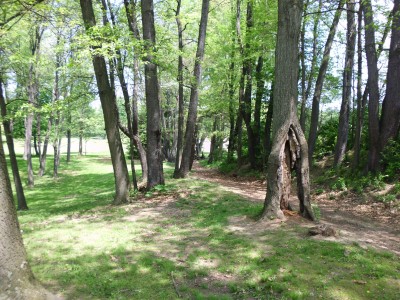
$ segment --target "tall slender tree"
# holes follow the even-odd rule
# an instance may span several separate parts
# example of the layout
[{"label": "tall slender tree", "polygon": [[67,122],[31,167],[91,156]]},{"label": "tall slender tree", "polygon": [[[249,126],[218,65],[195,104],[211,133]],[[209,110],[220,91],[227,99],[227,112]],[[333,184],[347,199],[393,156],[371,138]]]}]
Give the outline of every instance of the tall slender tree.
[{"label": "tall slender tree", "polygon": [[[94,52],[92,55],[92,59],[103,113],[105,124],[105,129],[109,146],[114,173],[115,185],[115,191],[114,204],[118,204],[127,203],[129,196],[129,176],[118,126],[118,120],[116,100],[115,94],[111,86],[107,71],[107,67],[105,59],[103,55]],[[96,26],[96,21],[93,9],[92,0],[80,0],[81,9],[86,31],[90,34],[91,30]],[[98,43],[91,46],[92,51],[99,47]]]},{"label": "tall slender tree", "polygon": [[353,0],[347,0],[347,21],[346,54],[343,75],[343,85],[342,100],[339,118],[338,135],[335,149],[334,162],[334,166],[339,166],[343,161],[346,152],[349,130],[350,106],[352,94],[352,85],[354,62],[356,39],[356,26],[354,13],[355,9],[355,4]]},{"label": "tall slender tree", "polygon": [[312,102],[311,120],[308,140],[309,152],[309,159],[312,160],[312,155],[313,155],[316,142],[317,138],[319,119],[320,111],[320,101],[324,82],[330,58],[330,53],[343,7],[345,0],[340,0],[334,16],[325,45],[322,60],[320,65],[316,82]]},{"label": "tall slender tree", "polygon": [[191,90],[185,136],[184,139],[184,146],[182,154],[182,158],[180,167],[178,177],[184,178],[188,173],[190,168],[193,146],[193,142],[197,118],[197,114],[199,93],[199,87],[201,83],[202,63],[204,56],[205,43],[209,9],[209,0],[203,0],[202,5],[201,18],[200,23],[195,62],[193,74],[193,81],[191,86]]}]

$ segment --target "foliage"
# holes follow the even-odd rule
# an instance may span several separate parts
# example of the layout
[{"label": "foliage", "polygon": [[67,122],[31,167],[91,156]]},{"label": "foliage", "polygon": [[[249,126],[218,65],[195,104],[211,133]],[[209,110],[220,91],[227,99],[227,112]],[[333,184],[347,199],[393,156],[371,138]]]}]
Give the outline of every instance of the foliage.
[{"label": "foliage", "polygon": [[396,139],[398,140],[393,140],[389,141],[388,145],[387,145],[382,153],[382,160],[381,162],[386,174],[390,179],[394,180],[400,177],[400,138]]},{"label": "foliage", "polygon": [[325,120],[319,129],[317,141],[314,155],[318,158],[321,158],[327,155],[332,154],[335,148],[337,134],[337,130],[339,122],[338,114],[334,112],[330,112],[330,116],[329,119]]}]

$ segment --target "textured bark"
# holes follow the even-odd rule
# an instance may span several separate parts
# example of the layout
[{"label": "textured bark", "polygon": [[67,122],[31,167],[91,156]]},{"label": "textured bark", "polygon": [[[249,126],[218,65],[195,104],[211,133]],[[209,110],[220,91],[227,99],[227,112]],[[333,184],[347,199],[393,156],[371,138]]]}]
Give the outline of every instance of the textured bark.
[{"label": "textured bark", "polygon": [[347,145],[349,130],[350,106],[352,95],[352,85],[354,61],[356,38],[356,26],[354,14],[355,3],[351,0],[347,0],[347,27],[346,50],[345,64],[343,74],[343,81],[342,100],[339,118],[338,134],[335,149],[334,162],[334,166],[340,166],[344,159]]},{"label": "textured bark", "polygon": [[362,34],[362,6],[360,5],[357,17],[357,61],[357,99],[356,124],[354,142],[354,155],[352,163],[352,169],[355,170],[359,164],[360,159],[361,141],[361,137],[363,122],[364,109],[362,101],[362,38],[361,40]]},{"label": "textured bark", "polygon": [[261,132],[261,111],[262,101],[264,94],[265,89],[264,87],[265,81],[262,70],[263,70],[263,57],[259,55],[256,70],[256,80],[257,88],[255,101],[254,114],[254,124],[253,128],[254,134],[255,150],[257,158],[260,156],[261,148],[260,144],[261,136],[260,138]]},{"label": "textured bark", "polygon": [[52,116],[50,116],[48,122],[45,138],[43,143],[43,147],[39,160],[39,172],[38,174],[41,178],[45,173],[46,168],[47,152],[50,136],[50,134],[52,126]]},{"label": "textured bark", "polygon": [[[146,187],[148,179],[148,167],[146,150],[145,149],[140,138],[138,125],[139,121],[137,104],[139,97],[139,61],[137,53],[134,53],[133,62],[133,88],[131,105],[132,126],[133,142],[139,154],[139,159],[141,164],[142,176],[141,185]],[[141,39],[140,34],[138,27],[138,23],[136,15],[137,11],[137,0],[128,1],[130,0],[124,0],[124,3],[129,29],[134,39],[139,40]]]},{"label": "textured bark", "polygon": [[369,125],[368,129],[369,135],[368,169],[370,172],[377,172],[379,165],[379,144],[378,146],[379,138],[379,82],[378,84],[379,76],[377,65],[377,56],[375,40],[375,32],[372,7],[370,0],[365,0],[363,3],[363,11],[365,26],[365,50],[367,59],[368,75],[369,102],[368,107],[368,121]]},{"label": "textured bark", "polygon": [[179,52],[178,59],[178,78],[177,76],[178,84],[178,124],[177,143],[175,165],[174,174],[174,178],[178,178],[181,159],[181,155],[183,140],[184,113],[184,100],[183,77],[183,58],[182,54],[183,48],[183,32],[182,23],[180,18],[181,0],[177,0],[177,7],[175,17],[177,25],[178,33],[178,48]]},{"label": "textured bark", "polygon": [[387,76],[386,93],[385,97],[383,101],[382,108],[380,135],[379,143],[380,151],[382,151],[390,140],[394,139],[398,136],[400,127],[400,101],[399,97],[400,93],[400,10],[400,0],[395,0],[394,3],[393,14],[392,12],[393,18],[391,38]]},{"label": "textured bark", "polygon": [[[285,199],[284,192],[288,190],[288,172],[290,173],[289,167],[285,168],[282,162],[287,162],[291,169],[297,167],[298,184],[298,194],[300,202],[300,208],[302,215],[310,219],[314,219],[310,202],[308,153],[307,144],[296,115],[298,71],[298,46],[300,31],[303,5],[303,1],[295,0],[283,0],[278,2],[278,29],[275,62],[274,104],[272,129],[273,135],[273,141],[271,153],[268,160],[267,179],[267,193],[262,214],[262,218],[285,218],[281,208],[288,208],[288,204],[283,201]],[[284,179],[286,176],[286,183]]]},{"label": "textured bark", "polygon": [[45,299],[57,299],[52,295],[42,288],[35,280],[27,259],[26,251],[24,247],[13,200],[12,193],[1,136],[1,127],[0,130],[0,267],[0,299],[40,300]]},{"label": "textured bark", "polygon": [[338,23],[339,23],[341,13],[343,8],[344,0],[340,0],[339,4],[334,16],[325,45],[324,50],[322,61],[319,70],[313,96],[310,128],[308,141],[309,149],[309,158],[311,161],[313,155],[317,137],[318,126],[319,122],[320,108],[320,100],[323,86],[330,58],[330,53],[332,46]]},{"label": "textured bark", "polygon": [[153,56],[151,52],[154,51],[155,39],[153,0],[142,0],[142,4],[141,8],[142,14],[143,38],[147,54],[145,58],[145,90],[146,98],[147,120],[147,149],[148,177],[147,188],[149,189],[160,184],[164,184],[164,180],[162,160],[161,137],[161,118],[160,113],[161,113],[159,93],[158,75],[157,66],[154,62]]},{"label": "textured bark", "polygon": [[189,171],[191,162],[194,136],[197,117],[198,99],[199,94],[198,90],[201,82],[201,75],[202,69],[201,65],[203,61],[205,45],[207,24],[208,20],[209,0],[203,0],[202,5],[201,18],[200,22],[198,39],[193,76],[194,79],[191,88],[190,98],[189,103],[189,107],[184,140],[184,144],[182,154],[182,158],[178,176],[182,178],[186,177]]},{"label": "textured bark", "polygon": [[6,101],[3,92],[3,84],[1,74],[0,77],[0,105],[1,115],[3,119],[3,123],[4,131],[9,152],[9,157],[13,175],[14,183],[17,196],[17,200],[18,210],[28,210],[28,208],[25,197],[21,179],[20,177],[18,163],[16,157],[13,138],[10,122],[7,115]]},{"label": "textured bark", "polygon": [[[92,58],[96,79],[100,97],[105,124],[105,128],[111,156],[114,173],[115,185],[115,193],[114,204],[118,204],[127,203],[129,196],[129,177],[119,131],[116,98],[114,92],[111,87],[107,73],[107,67],[104,57],[100,55],[93,55]],[[86,30],[88,30],[96,24],[93,8],[91,0],[81,0],[80,2]]]},{"label": "textured bark", "polygon": [[[361,138],[362,130],[364,123],[364,116],[365,110],[368,100],[369,89],[368,85],[369,85],[368,81],[361,96],[361,75],[358,75],[358,83],[359,87],[356,87],[359,89],[357,97],[357,118],[355,134],[354,150],[353,169],[354,169],[359,165],[361,146]],[[362,12],[364,6],[360,5],[358,16],[358,62],[358,74],[362,74],[362,46],[361,39],[362,17]],[[392,11],[388,18],[388,21],[383,32],[382,39],[378,46],[377,55],[378,60],[383,50],[383,46],[389,33],[391,26],[392,15],[393,11]]]}]

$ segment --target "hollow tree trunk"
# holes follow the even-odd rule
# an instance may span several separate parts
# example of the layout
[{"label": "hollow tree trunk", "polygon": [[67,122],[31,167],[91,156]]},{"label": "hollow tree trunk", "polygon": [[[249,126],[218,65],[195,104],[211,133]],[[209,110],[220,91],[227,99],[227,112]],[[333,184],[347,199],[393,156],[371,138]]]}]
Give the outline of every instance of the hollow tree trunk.
[{"label": "hollow tree trunk", "polygon": [[[104,57],[100,55],[93,55],[92,60],[93,64],[102,107],[103,114],[105,122],[105,128],[110,151],[114,174],[116,195],[115,193],[114,204],[118,204],[127,203],[129,196],[129,176],[127,168],[118,126],[118,119],[117,112],[116,97],[111,87],[107,73],[107,67]],[[86,30],[89,31],[96,23],[95,17],[91,0],[81,0],[80,3]],[[97,47],[99,46],[92,46],[92,49]]]},{"label": "hollow tree trunk", "polygon": [[282,209],[289,208],[287,197],[290,186],[290,172],[292,168],[296,167],[298,179],[298,193],[300,204],[300,211],[304,217],[314,219],[310,202],[308,151],[306,141],[297,117],[297,112],[296,108],[297,100],[298,62],[298,46],[303,6],[303,0],[283,0],[278,2],[278,29],[275,62],[274,104],[272,129],[273,135],[273,141],[271,153],[268,160],[267,179],[267,193],[262,214],[262,218],[285,218]]},{"label": "hollow tree trunk", "polygon": [[17,196],[17,200],[18,210],[28,210],[28,208],[25,197],[21,179],[20,177],[18,163],[16,157],[13,138],[12,132],[9,119],[7,118],[7,114],[6,101],[3,92],[3,86],[2,77],[0,73],[0,104],[1,116],[3,119],[3,125],[6,138],[7,146],[8,146],[10,162],[12,170],[15,188]]},{"label": "hollow tree trunk", "polygon": [[181,163],[178,176],[182,178],[186,177],[189,171],[192,159],[193,142],[197,117],[198,99],[198,91],[201,81],[201,75],[202,69],[201,65],[203,60],[206,36],[206,32],[208,19],[209,5],[209,0],[203,0],[202,3],[201,19],[200,21],[199,32],[196,55],[195,60],[195,64],[193,73],[194,81],[191,87],[191,91],[189,104],[189,108],[187,120],[186,129],[184,140],[184,144]]},{"label": "hollow tree trunk", "polygon": [[1,127],[0,130],[0,230],[0,299],[15,299],[28,300],[57,299],[47,291],[36,281],[34,277],[27,259],[27,255],[23,243],[21,233],[13,200],[12,193],[1,136]]},{"label": "hollow tree trunk", "polygon": [[352,84],[354,61],[356,38],[356,27],[354,14],[355,4],[352,0],[347,0],[347,26],[346,51],[345,64],[343,74],[343,85],[342,100],[339,118],[338,134],[335,148],[334,161],[334,166],[340,166],[344,159],[347,145],[349,130],[350,107],[352,92]]},{"label": "hollow tree trunk", "polygon": [[321,64],[319,70],[315,86],[313,98],[312,103],[312,107],[310,128],[308,141],[309,149],[309,158],[311,162],[317,138],[317,134],[319,121],[320,109],[320,101],[321,95],[326,73],[328,66],[330,58],[330,53],[332,46],[338,23],[339,23],[341,13],[343,8],[344,0],[340,0],[331,25],[328,36],[325,46]]}]

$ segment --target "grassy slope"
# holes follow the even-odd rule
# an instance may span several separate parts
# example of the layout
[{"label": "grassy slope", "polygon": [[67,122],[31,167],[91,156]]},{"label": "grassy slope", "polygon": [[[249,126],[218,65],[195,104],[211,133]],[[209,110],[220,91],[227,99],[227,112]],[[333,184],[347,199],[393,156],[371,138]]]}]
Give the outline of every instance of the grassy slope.
[{"label": "grassy slope", "polygon": [[[362,249],[356,245],[344,245],[332,242],[312,240],[306,237],[304,229],[290,224],[247,235],[233,231],[229,220],[256,216],[262,207],[222,190],[218,186],[203,181],[190,179],[177,180],[167,179],[166,187],[153,192],[129,205],[118,207],[111,206],[113,183],[112,169],[108,160],[97,156],[87,156],[82,158],[74,157],[69,166],[62,161],[59,179],[54,180],[50,177],[36,178],[35,188],[26,192],[30,210],[19,214],[24,239],[32,266],[37,278],[54,291],[60,291],[69,299],[173,299],[179,296],[194,299],[250,299],[397,299],[400,288],[400,267],[399,256]],[[166,166],[167,178],[171,176],[172,168]],[[23,161],[20,166],[25,170]]]}]

